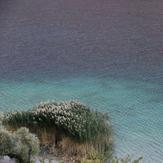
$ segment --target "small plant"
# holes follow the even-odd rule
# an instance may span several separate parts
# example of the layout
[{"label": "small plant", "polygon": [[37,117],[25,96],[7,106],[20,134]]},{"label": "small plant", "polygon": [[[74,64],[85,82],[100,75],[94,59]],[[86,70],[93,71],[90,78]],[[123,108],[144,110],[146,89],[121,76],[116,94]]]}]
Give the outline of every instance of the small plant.
[{"label": "small plant", "polygon": [[139,157],[139,158],[134,160],[129,156],[128,156],[124,158],[118,158],[116,157],[109,161],[108,163],[140,163],[140,162],[143,158],[144,157]]},{"label": "small plant", "polygon": [[103,162],[99,159],[93,160],[84,159],[80,162],[83,163],[101,163]]},{"label": "small plant", "polygon": [[30,133],[29,134],[29,130],[25,128],[20,128],[20,129],[14,132],[13,133],[8,131],[5,129],[0,129],[0,155],[2,156],[7,155],[12,158],[16,158],[20,163],[25,163],[30,162],[31,156],[32,156],[36,155],[39,151],[39,142],[38,138],[34,135]]},{"label": "small plant", "polygon": [[59,163],[65,163],[62,159]]}]

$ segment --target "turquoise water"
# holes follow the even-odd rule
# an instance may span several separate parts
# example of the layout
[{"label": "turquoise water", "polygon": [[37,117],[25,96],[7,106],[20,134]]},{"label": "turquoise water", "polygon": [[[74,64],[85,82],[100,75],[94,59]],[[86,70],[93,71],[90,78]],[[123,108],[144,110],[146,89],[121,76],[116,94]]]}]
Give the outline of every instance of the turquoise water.
[{"label": "turquoise water", "polygon": [[146,160],[153,162],[161,162],[163,159],[163,125],[162,127],[163,119],[162,117],[163,113],[163,90],[162,86],[156,83],[137,80],[128,80],[117,78],[99,78],[94,76],[90,77],[84,76],[80,76],[80,77],[49,79],[30,81],[25,80],[23,81],[12,81],[2,80],[0,83],[0,94],[1,108],[2,110],[25,109],[31,108],[42,101],[55,100],[78,100],[86,104],[95,109],[109,113],[111,118],[114,130],[115,154],[119,156],[123,156],[129,154],[133,155],[134,157],[143,155]]}]

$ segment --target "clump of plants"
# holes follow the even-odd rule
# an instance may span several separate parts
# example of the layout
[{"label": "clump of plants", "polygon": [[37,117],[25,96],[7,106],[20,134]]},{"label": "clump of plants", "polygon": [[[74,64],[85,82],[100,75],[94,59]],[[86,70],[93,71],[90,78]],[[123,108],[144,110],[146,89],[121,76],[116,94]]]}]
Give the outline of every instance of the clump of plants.
[{"label": "clump of plants", "polygon": [[140,157],[137,159],[132,159],[132,157],[128,155],[127,157],[122,158],[118,158],[116,157],[112,159],[109,161],[107,162],[110,163],[140,163],[140,162],[143,158],[144,157]]},{"label": "clump of plants", "polygon": [[38,154],[39,150],[39,141],[37,137],[33,134],[31,134],[27,128],[21,128],[14,132],[11,132],[5,129],[0,128],[0,156],[4,156],[6,155],[12,158],[16,158],[19,163],[29,163],[31,159],[31,157],[37,154]]},{"label": "clump of plants", "polygon": [[[60,141],[63,147],[67,147],[63,143],[65,139],[69,138],[74,146],[74,151],[70,153],[75,153],[77,146],[86,145],[89,151],[90,147],[96,150],[100,154],[105,156],[111,155],[112,147],[112,130],[110,122],[107,115],[90,109],[90,108],[78,102],[71,101],[69,102],[59,102],[43,103],[37,106],[31,110],[25,111],[21,111],[11,112],[4,115],[3,121],[3,125],[12,128],[17,128],[23,126],[27,127],[33,130],[37,133],[37,130],[44,131],[46,130],[46,133],[51,132],[56,137],[55,140],[56,142],[57,135],[60,135]],[[73,146],[70,147],[73,148]],[[84,152],[87,153],[89,152]]]},{"label": "clump of plants", "polygon": [[[110,163],[140,163],[140,162],[143,158],[144,157],[140,157],[137,159],[133,159],[129,156],[122,158],[117,158],[117,157],[110,159],[105,162]],[[99,159],[93,160],[86,159],[82,159],[81,162],[82,163],[103,163],[103,161]],[[64,161],[62,162],[64,163]]]}]

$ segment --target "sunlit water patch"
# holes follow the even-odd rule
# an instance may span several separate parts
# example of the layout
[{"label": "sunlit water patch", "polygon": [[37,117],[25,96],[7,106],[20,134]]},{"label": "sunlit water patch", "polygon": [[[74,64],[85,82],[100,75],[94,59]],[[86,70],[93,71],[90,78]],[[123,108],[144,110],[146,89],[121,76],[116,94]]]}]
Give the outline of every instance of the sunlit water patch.
[{"label": "sunlit water patch", "polygon": [[56,79],[28,81],[13,81],[1,80],[0,85],[0,99],[1,103],[0,107],[1,111],[17,109],[27,109],[32,107],[42,101],[53,100],[78,100],[96,109],[109,113],[111,118],[114,130],[115,152],[116,155],[121,156],[128,154],[135,156],[144,156],[145,159],[152,162],[161,162],[163,159],[163,117],[162,119],[163,111],[163,89],[161,85],[154,83],[121,79],[88,77],[77,77],[79,78]]}]

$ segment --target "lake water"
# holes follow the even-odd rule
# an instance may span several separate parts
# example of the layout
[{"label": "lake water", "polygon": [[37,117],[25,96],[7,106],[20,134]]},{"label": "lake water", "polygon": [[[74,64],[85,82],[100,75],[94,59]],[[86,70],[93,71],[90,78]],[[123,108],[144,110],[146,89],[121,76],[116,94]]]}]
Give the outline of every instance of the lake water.
[{"label": "lake water", "polygon": [[53,100],[78,100],[98,110],[108,112],[111,118],[114,130],[115,154],[119,156],[130,154],[134,156],[143,156],[148,161],[152,163],[163,163],[163,60],[163,1],[159,0],[99,0],[68,0],[34,0],[0,0],[0,110],[4,111],[18,109],[27,109],[32,107],[42,101]]}]

